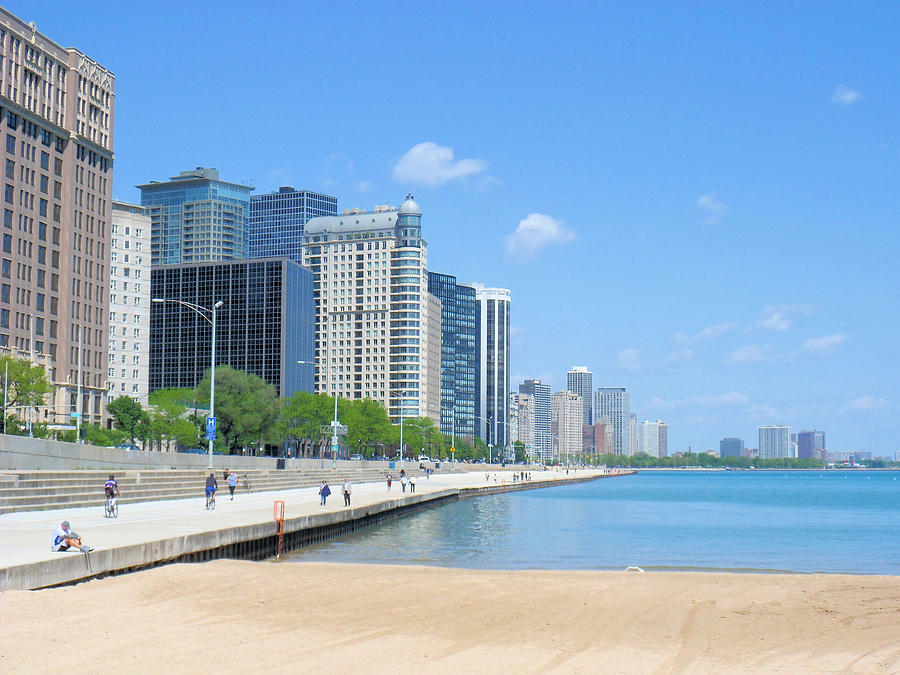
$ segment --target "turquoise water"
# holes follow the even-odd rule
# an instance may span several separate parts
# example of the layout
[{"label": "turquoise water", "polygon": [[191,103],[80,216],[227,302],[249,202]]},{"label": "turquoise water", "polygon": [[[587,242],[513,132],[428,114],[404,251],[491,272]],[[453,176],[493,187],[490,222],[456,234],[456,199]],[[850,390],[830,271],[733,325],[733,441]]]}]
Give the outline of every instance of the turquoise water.
[{"label": "turquoise water", "polygon": [[465,500],[433,509],[291,554],[289,560],[425,565],[480,569],[622,569],[631,565],[660,570],[833,572],[900,575],[900,472],[651,472],[563,487],[533,490]]}]

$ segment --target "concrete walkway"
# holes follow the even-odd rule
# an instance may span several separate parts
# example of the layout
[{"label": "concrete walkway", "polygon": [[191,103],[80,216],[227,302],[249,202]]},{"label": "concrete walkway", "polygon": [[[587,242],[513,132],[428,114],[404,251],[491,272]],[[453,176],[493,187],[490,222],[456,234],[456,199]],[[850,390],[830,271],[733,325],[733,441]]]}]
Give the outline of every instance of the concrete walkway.
[{"label": "concrete walkway", "polygon": [[[186,536],[273,521],[273,502],[277,499],[285,500],[285,520],[344,510],[340,474],[336,474],[335,479],[328,482],[332,492],[324,509],[319,505],[318,488],[309,488],[253,493],[237,490],[233,502],[229,499],[227,487],[219,485],[216,511],[207,511],[204,506],[203,485],[197,485],[197,499],[172,500],[120,505],[118,519],[106,519],[100,507],[0,514],[0,569],[57,559],[61,556],[78,556],[77,552],[54,552],[50,550],[51,532],[65,519],[88,545],[98,550],[130,546],[146,542]],[[416,494],[426,494],[448,489],[477,488],[512,483],[512,472],[497,470],[486,480],[485,471],[432,475],[431,479],[417,477]],[[357,507],[397,500],[406,496],[401,491],[398,470],[389,493],[384,482],[353,485],[351,507]],[[566,475],[565,471],[532,471],[532,483],[608,475],[607,471],[579,470]]]}]

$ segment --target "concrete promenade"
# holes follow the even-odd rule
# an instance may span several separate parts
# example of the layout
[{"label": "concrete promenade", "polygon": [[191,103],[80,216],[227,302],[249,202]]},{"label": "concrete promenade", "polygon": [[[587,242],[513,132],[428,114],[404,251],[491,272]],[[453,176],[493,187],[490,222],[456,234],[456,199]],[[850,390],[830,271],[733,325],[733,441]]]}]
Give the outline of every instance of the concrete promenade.
[{"label": "concrete promenade", "polygon": [[[273,503],[277,498],[285,501],[285,536],[307,530],[325,531],[330,527],[346,527],[346,532],[394,512],[469,496],[610,477],[607,471],[579,470],[566,475],[565,471],[532,472],[532,481],[513,484],[511,471],[489,471],[490,477],[486,480],[485,470],[432,475],[431,479],[417,478],[416,494],[403,493],[397,479],[388,493],[385,482],[354,484],[350,508],[345,508],[340,490],[342,478],[338,472],[329,484],[332,491],[325,508],[320,507],[316,488],[252,493],[237,491],[233,502],[228,498],[228,490],[220,485],[215,512],[204,509],[203,486],[197,485],[197,498],[121,505],[117,519],[106,519],[98,507],[2,514],[0,518],[0,590],[38,588],[174,560],[203,559],[203,553],[230,547],[231,554],[209,556],[259,558],[259,551],[250,545],[274,537],[278,529],[273,519]],[[83,553],[50,551],[51,532],[65,519],[95,551],[90,554],[90,569]]]}]

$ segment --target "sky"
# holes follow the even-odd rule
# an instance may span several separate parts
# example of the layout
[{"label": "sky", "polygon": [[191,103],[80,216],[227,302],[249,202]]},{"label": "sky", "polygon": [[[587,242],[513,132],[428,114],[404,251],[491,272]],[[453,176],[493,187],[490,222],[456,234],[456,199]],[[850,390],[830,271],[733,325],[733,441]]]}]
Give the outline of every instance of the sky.
[{"label": "sky", "polygon": [[759,424],[825,430],[830,450],[900,451],[898,366],[900,167],[900,5],[893,3],[571,3],[395,2],[372,3],[100,2],[64,3],[27,0],[4,5],[63,46],[75,46],[116,74],[114,195],[121,200],[139,202],[137,184],[167,178],[195,166],[216,167],[224,180],[251,184],[261,193],[286,185],[336,195],[340,209],[401,203],[410,191],[422,209],[430,270],[512,290],[512,387],[526,377],[540,378],[559,391],[572,365],[587,365],[596,386],[628,386],[638,419],[663,419],[669,426],[669,451],[715,449],[723,436],[738,436],[755,448]]}]

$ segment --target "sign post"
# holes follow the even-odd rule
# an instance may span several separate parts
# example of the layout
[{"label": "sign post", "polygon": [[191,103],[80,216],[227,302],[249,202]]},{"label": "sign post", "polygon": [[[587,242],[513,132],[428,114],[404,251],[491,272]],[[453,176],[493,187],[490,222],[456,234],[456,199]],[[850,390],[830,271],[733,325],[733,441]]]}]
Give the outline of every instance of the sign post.
[{"label": "sign post", "polygon": [[206,417],[206,439],[212,441],[216,439],[216,417]]}]

